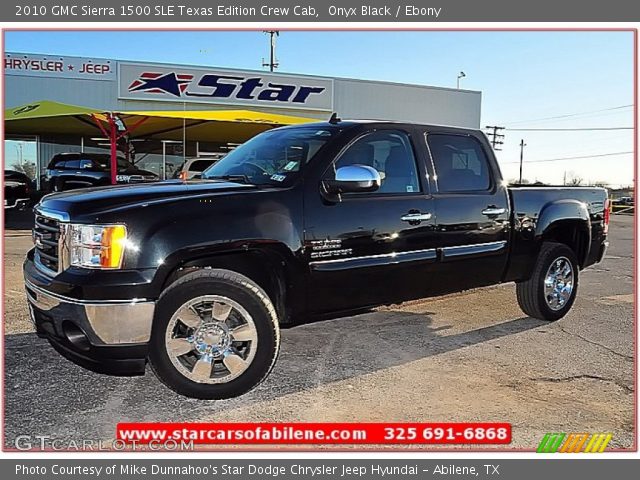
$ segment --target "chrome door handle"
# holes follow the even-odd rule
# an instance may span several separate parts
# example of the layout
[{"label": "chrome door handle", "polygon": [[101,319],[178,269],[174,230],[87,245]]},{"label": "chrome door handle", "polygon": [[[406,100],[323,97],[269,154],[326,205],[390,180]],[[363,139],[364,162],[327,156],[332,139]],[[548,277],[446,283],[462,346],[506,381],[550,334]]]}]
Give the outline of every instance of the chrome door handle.
[{"label": "chrome door handle", "polygon": [[431,219],[432,215],[431,213],[410,213],[403,215],[401,218],[402,221],[411,222],[415,222],[426,221]]},{"label": "chrome door handle", "polygon": [[504,208],[492,207],[488,207],[480,212],[484,215],[491,216],[504,214],[507,210]]}]

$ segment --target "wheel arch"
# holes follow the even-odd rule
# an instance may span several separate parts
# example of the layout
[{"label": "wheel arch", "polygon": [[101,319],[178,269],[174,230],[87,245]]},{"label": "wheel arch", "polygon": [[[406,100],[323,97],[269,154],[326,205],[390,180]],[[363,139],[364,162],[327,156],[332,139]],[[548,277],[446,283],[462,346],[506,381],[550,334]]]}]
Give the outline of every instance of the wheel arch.
[{"label": "wheel arch", "polygon": [[576,200],[561,200],[546,205],[542,210],[536,226],[536,239],[541,243],[547,241],[562,243],[571,248],[576,255],[580,267],[583,267],[588,257],[591,243],[591,227],[589,213],[585,204]]},{"label": "wheel arch", "polygon": [[273,303],[281,324],[288,324],[295,306],[291,304],[290,299],[299,297],[295,291],[299,283],[295,281],[296,275],[291,267],[292,255],[283,245],[274,244],[268,246],[246,245],[241,249],[231,249],[212,252],[192,252],[182,255],[180,261],[167,270],[162,283],[161,290],[163,291],[173,283],[188,273],[207,268],[225,269],[237,272],[251,279],[265,291]]}]

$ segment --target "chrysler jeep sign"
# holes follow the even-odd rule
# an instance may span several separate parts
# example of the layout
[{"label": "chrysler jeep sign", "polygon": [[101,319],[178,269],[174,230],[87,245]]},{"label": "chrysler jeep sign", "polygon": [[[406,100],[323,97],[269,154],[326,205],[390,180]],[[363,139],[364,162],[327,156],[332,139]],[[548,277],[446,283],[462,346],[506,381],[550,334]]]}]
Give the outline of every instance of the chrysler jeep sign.
[{"label": "chrysler jeep sign", "polygon": [[124,99],[167,101],[194,103],[210,103],[246,106],[271,106],[277,108],[292,108],[331,111],[333,106],[333,83],[332,79],[293,76],[256,72],[244,72],[214,69],[200,69],[119,63],[119,98]]}]

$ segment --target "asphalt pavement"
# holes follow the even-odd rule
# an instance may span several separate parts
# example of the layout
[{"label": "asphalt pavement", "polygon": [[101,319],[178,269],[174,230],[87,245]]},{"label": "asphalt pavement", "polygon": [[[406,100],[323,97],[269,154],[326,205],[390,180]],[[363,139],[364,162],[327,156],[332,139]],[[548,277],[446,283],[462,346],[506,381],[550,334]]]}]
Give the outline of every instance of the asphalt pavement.
[{"label": "asphalt pavement", "polygon": [[28,217],[8,217],[5,233],[5,351],[4,444],[13,449],[16,437],[43,435],[66,441],[113,439],[117,421],[305,421],[312,422],[407,421],[426,422],[501,421],[513,423],[513,449],[534,449],[546,432],[612,432],[611,448],[634,449],[634,346],[633,217],[614,215],[610,229],[611,245],[603,262],[580,273],[579,295],[571,312],[559,322],[549,323],[529,318],[518,309],[513,283],[379,309],[367,314],[310,324],[283,330],[280,358],[268,379],[255,390],[239,398],[223,401],[199,401],[178,396],[158,382],[149,370],[144,377],[111,377],[88,372],[62,358],[43,340],[36,337],[29,321],[21,274],[21,261],[31,244]]}]

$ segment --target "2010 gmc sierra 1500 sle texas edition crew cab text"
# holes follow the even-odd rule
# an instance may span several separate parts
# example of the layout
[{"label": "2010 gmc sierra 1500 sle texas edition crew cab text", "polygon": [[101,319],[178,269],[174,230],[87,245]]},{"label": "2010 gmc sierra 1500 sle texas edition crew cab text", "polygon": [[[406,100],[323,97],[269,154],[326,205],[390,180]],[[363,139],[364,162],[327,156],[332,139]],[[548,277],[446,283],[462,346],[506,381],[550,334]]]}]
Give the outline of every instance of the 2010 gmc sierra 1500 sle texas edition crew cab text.
[{"label": "2010 gmc sierra 1500 sle texas edition crew cab text", "polygon": [[202,179],[94,188],[46,195],[35,209],[34,246],[23,264],[28,301],[37,332],[65,357],[94,371],[116,374],[143,374],[147,361],[164,384],[186,396],[208,399],[230,398],[248,391],[266,378],[278,355],[280,326],[341,315],[367,308],[505,282],[517,282],[517,301],[528,316],[553,321],[565,316],[575,300],[580,270],[604,258],[609,217],[606,191],[600,188],[506,187],[486,137],[477,130],[375,121],[335,121],[269,130],[244,143],[202,174]]}]

